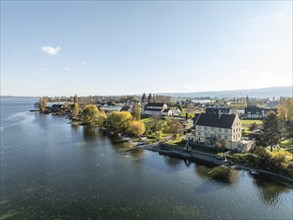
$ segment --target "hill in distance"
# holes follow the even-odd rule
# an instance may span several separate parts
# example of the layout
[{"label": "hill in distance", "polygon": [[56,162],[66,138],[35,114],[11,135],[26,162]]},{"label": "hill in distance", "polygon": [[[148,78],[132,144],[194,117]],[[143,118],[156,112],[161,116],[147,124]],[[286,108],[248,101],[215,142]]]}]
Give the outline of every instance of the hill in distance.
[{"label": "hill in distance", "polygon": [[292,91],[292,86],[278,86],[280,87],[275,87],[263,88],[255,89],[235,90],[216,91],[198,92],[178,93],[157,93],[160,95],[166,95],[174,97],[211,97],[216,98],[214,97],[221,98],[244,97],[248,95],[249,97],[262,98],[270,98],[274,97],[278,98],[281,96],[291,96],[292,98],[293,89]]}]

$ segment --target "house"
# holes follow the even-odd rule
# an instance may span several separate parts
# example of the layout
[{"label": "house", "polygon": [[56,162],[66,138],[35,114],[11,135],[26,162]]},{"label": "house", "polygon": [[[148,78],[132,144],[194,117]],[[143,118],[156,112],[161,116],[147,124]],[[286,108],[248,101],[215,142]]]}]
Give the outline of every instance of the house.
[{"label": "house", "polygon": [[141,99],[142,113],[144,115],[152,115],[165,116],[169,116],[173,115],[173,111],[170,109],[168,107],[166,103],[158,103],[156,102],[151,94],[150,93],[147,99],[145,94],[146,93],[144,93]]},{"label": "house", "polygon": [[275,108],[262,108],[254,106],[247,106],[249,107],[245,108],[244,115],[245,118],[252,119],[261,119],[265,118],[267,113],[270,111],[275,111],[273,112],[277,113],[277,109]]},{"label": "house", "polygon": [[198,117],[194,122],[194,127],[195,129],[192,135],[188,134],[187,140],[196,142],[207,145],[214,145],[216,141],[222,141],[227,149],[238,149],[238,145],[241,140],[241,121],[237,114],[231,114],[205,113],[201,113]]},{"label": "house", "polygon": [[171,110],[173,111],[173,115],[177,116],[182,114],[182,111],[178,108]]},{"label": "house", "polygon": [[132,105],[126,105],[122,107],[120,111],[121,113],[122,111],[131,112],[132,110]]},{"label": "house", "polygon": [[244,111],[245,118],[257,119],[261,119],[264,118],[265,115],[263,109],[255,106],[247,106],[249,107],[245,108],[245,113]]},{"label": "house", "polygon": [[62,104],[53,104],[51,108],[51,112],[54,113],[55,113],[63,111],[64,107],[64,105]]},{"label": "house", "polygon": [[230,108],[218,107],[208,107],[205,109],[206,113],[224,114],[229,114],[231,113],[231,109]]},{"label": "house", "polygon": [[173,111],[170,109],[169,108],[162,110],[161,113],[162,116],[172,116],[173,115]]}]

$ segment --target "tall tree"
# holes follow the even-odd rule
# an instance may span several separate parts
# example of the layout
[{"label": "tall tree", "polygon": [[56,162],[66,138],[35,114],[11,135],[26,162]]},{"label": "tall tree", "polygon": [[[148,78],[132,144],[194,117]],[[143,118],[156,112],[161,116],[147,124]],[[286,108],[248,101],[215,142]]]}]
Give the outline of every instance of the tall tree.
[{"label": "tall tree", "polygon": [[106,111],[100,111],[99,114],[98,118],[98,122],[99,126],[105,126],[106,124],[107,116],[105,112]]},{"label": "tall tree", "polygon": [[270,146],[272,152],[273,146],[274,146],[278,144],[281,138],[282,134],[282,126],[281,122],[277,116],[275,112],[271,111],[270,110],[267,114],[267,115],[263,122],[263,127],[261,131],[260,141],[262,145],[266,146]]},{"label": "tall tree", "polygon": [[281,120],[286,122],[289,121],[289,122],[293,122],[293,97],[281,97],[280,100],[280,104],[278,106],[278,114]]},{"label": "tall tree", "polygon": [[40,98],[39,102],[35,103],[35,107],[39,108],[40,112],[42,113],[44,112],[46,107],[47,107],[48,98],[49,97],[45,96],[41,98]]},{"label": "tall tree", "polygon": [[132,108],[132,112],[131,112],[134,119],[136,120],[140,120],[141,118],[141,113],[142,109],[140,103],[138,102],[134,102]]},{"label": "tall tree", "polygon": [[72,117],[73,119],[77,119],[79,112],[78,98],[76,94],[74,97],[74,105],[72,113]]}]

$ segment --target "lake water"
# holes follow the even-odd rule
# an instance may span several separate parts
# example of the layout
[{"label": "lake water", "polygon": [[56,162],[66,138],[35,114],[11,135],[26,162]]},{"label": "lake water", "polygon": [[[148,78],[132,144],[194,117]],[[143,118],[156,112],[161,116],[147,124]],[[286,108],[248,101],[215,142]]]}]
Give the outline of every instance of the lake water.
[{"label": "lake water", "polygon": [[36,99],[1,98],[1,202],[0,219],[293,219],[293,189],[268,179],[252,177],[247,171],[230,170],[227,175],[210,178],[211,168],[201,164],[190,163],[148,151],[139,151],[126,153],[122,151],[123,145],[116,141],[109,138],[100,131],[80,126],[72,126],[65,117],[38,114],[29,112]]}]

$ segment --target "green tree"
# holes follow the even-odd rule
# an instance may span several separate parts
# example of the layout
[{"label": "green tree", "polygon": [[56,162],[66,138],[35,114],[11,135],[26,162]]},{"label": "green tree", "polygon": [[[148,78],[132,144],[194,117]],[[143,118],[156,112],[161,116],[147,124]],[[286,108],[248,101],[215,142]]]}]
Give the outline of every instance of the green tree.
[{"label": "green tree", "polygon": [[90,125],[98,125],[99,119],[99,111],[96,105],[88,104],[90,105],[86,105],[82,112],[82,120],[83,124]]},{"label": "green tree", "polygon": [[282,134],[282,126],[281,122],[277,116],[275,112],[271,111],[270,110],[267,114],[267,115],[263,122],[263,127],[261,131],[260,142],[263,146],[270,146],[272,151],[273,146],[277,145],[279,142],[281,138]]},{"label": "green tree", "polygon": [[74,97],[74,104],[72,114],[72,119],[77,119],[79,112],[78,98],[76,94]]},{"label": "green tree", "polygon": [[128,130],[130,134],[135,135],[133,136],[138,137],[145,133],[145,124],[143,122],[139,121],[132,121],[129,125],[128,129],[126,130]]}]

